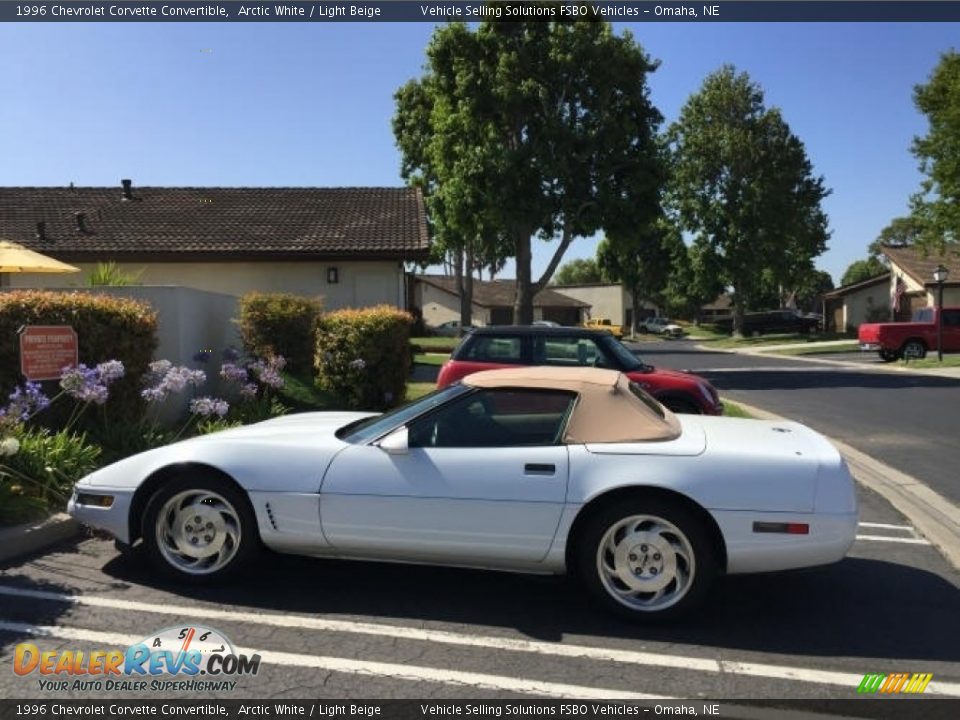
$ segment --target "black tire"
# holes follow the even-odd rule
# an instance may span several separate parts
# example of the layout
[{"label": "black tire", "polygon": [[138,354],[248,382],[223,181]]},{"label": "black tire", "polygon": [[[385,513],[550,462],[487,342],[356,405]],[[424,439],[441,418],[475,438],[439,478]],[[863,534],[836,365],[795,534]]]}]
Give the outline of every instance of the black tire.
[{"label": "black tire", "polygon": [[915,339],[910,339],[903,344],[900,351],[900,355],[905,359],[922,359],[926,356],[927,350],[926,346],[922,341]]},{"label": "black tire", "polygon": [[886,363],[892,362],[896,360],[899,356],[898,352],[887,350],[882,350],[878,352],[878,354],[881,360]]},{"label": "black tire", "polygon": [[700,407],[690,399],[681,397],[667,397],[662,399],[657,398],[660,403],[676,414],[702,414]]},{"label": "black tire", "polygon": [[[219,478],[194,475],[174,479],[160,488],[148,501],[143,518],[143,546],[152,564],[166,577],[179,582],[193,584],[214,584],[234,576],[253,559],[261,547],[255,517],[246,494],[227,481]],[[166,504],[178,496],[186,497],[181,512],[172,524],[182,536],[183,545],[176,545],[173,533],[157,528],[162,512],[170,519],[172,511]],[[216,558],[191,558],[177,549],[181,547],[194,548],[186,545],[187,540],[194,541],[197,553],[208,552],[219,542]],[[179,517],[186,514],[188,508],[190,513],[196,511],[203,522],[195,528],[188,517],[181,526]],[[191,560],[196,560],[191,569]]]},{"label": "black tire", "polygon": [[[573,552],[576,574],[596,601],[608,610],[635,621],[652,622],[672,620],[683,616],[702,604],[720,571],[716,548],[701,520],[679,503],[656,497],[638,497],[602,507],[586,520],[584,530],[577,535]],[[629,568],[637,566],[630,576],[630,581],[655,587],[672,571],[660,597],[626,585],[610,564],[614,556],[610,549],[610,541],[619,535],[624,554],[619,560]],[[636,545],[622,546],[630,541],[630,531],[646,533],[635,541]],[[671,548],[680,548],[681,552],[671,554]],[[689,554],[690,563],[684,559]]]}]

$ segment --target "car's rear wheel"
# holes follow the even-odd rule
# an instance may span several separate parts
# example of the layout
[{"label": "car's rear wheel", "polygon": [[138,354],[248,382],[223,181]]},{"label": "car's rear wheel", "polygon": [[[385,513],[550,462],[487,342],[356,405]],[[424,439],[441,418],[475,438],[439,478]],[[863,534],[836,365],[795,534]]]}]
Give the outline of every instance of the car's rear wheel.
[{"label": "car's rear wheel", "polygon": [[168,577],[185,582],[198,583],[215,582],[234,574],[251,559],[259,547],[255,517],[244,494],[228,482],[215,478],[181,478],[172,481],[160,488],[148,502],[144,516],[143,535],[144,545],[153,564]]},{"label": "car's rear wheel", "polygon": [[639,498],[603,508],[590,518],[575,550],[578,575],[594,597],[609,609],[636,620],[666,620],[683,615],[701,604],[719,572],[719,564],[707,530],[697,518],[680,504],[657,498]]},{"label": "car's rear wheel", "polygon": [[901,355],[906,359],[923,359],[927,353],[927,349],[923,342],[914,339],[906,341],[901,349]]}]

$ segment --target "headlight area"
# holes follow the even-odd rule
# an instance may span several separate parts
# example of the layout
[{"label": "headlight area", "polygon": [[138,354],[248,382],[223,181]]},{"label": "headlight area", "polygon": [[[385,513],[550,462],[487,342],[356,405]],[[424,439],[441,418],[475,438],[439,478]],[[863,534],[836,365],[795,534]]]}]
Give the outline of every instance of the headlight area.
[{"label": "headlight area", "polygon": [[109,508],[113,506],[115,499],[115,495],[87,492],[74,491],[74,503],[78,505],[105,508]]}]

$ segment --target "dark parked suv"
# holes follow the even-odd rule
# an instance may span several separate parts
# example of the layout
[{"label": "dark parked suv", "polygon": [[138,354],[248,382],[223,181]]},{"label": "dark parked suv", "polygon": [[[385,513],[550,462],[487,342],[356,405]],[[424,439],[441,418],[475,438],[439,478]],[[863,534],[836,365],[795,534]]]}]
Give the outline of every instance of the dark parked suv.
[{"label": "dark parked suv", "polygon": [[[744,334],[789,333],[806,333],[818,331],[821,322],[818,317],[805,315],[793,309],[784,309],[764,312],[746,313],[744,317],[744,326],[742,330]],[[718,319],[714,324],[721,331],[732,332],[733,317]]]},{"label": "dark parked suv", "polygon": [[708,381],[694,374],[653,367],[642,362],[608,331],[563,327],[515,326],[496,326],[474,329],[464,338],[440,371],[437,386],[443,387],[475,372],[519,365],[586,366],[620,370],[673,412],[718,415],[724,410],[716,391]]}]

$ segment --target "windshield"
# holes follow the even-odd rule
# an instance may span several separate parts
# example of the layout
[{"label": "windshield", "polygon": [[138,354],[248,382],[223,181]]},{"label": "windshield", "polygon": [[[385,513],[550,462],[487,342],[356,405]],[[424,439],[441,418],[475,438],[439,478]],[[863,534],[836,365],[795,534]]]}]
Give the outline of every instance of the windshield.
[{"label": "windshield", "polygon": [[645,364],[637,358],[637,356],[618,340],[612,336],[608,335],[598,340],[606,351],[617,359],[623,370],[628,371],[642,370],[646,368]]},{"label": "windshield", "polygon": [[349,424],[339,429],[336,434],[339,439],[355,444],[361,444],[377,438],[394,428],[405,424],[414,418],[444,403],[448,400],[470,390],[460,382],[435,391],[419,399],[383,414],[359,420]]}]

